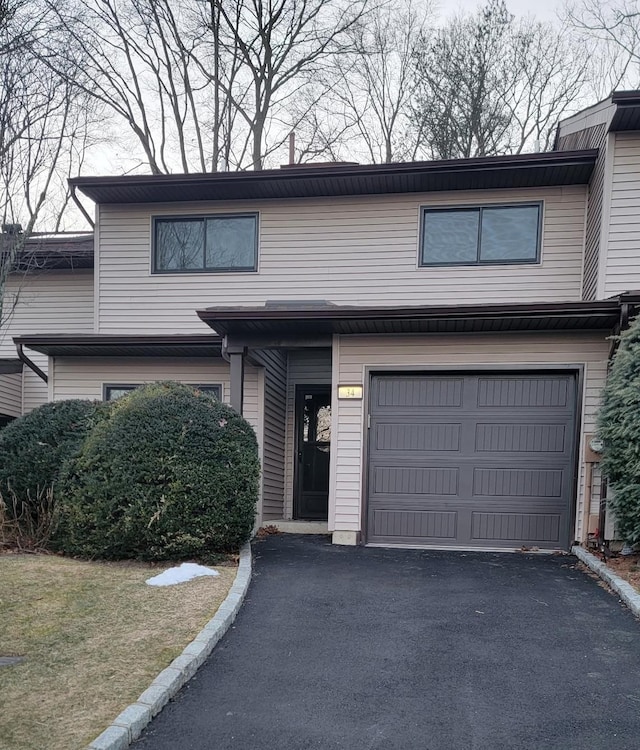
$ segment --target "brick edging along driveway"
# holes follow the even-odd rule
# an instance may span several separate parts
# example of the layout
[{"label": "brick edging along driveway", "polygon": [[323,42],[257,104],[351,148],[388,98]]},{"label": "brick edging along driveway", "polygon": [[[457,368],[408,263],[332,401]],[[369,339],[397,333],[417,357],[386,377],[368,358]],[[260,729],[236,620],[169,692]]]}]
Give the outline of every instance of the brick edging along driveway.
[{"label": "brick edging along driveway", "polygon": [[578,546],[574,546],[571,551],[578,559],[586,565],[611,587],[611,588],[638,618],[640,616],[640,593],[630,584],[614,572],[603,562],[583,548]]}]

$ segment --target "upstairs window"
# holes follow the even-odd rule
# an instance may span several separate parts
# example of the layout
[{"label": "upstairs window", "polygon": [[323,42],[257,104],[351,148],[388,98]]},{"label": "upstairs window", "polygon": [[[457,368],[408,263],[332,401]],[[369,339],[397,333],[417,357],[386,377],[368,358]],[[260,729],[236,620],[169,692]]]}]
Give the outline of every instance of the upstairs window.
[{"label": "upstairs window", "polygon": [[505,264],[514,263],[539,263],[540,248],[542,205],[537,203],[524,205],[489,206],[439,209],[423,208],[420,265],[424,266]]},{"label": "upstairs window", "polygon": [[257,214],[232,214],[204,217],[154,218],[153,273],[181,273],[254,271],[257,267],[257,240],[258,218]]}]

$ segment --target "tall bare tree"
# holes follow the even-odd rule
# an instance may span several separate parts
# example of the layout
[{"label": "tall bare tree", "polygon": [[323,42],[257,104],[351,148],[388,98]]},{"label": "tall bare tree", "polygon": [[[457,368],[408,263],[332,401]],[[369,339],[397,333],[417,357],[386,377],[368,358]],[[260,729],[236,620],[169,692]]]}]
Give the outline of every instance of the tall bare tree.
[{"label": "tall bare tree", "polygon": [[528,19],[518,21],[508,10],[503,0],[491,0],[474,15],[458,15],[442,27],[425,34],[417,59],[419,81],[414,110],[417,126],[422,130],[424,149],[429,156],[445,159],[520,152],[534,147],[535,140],[543,148],[548,145],[558,119],[577,107],[577,101],[589,81],[588,54],[560,31],[550,25]]},{"label": "tall bare tree", "polygon": [[[296,122],[291,123],[290,112],[296,109],[292,102],[306,85],[317,82],[329,61],[353,50],[358,28],[364,21],[369,7],[373,5],[369,0],[239,0],[230,3],[223,0],[209,0],[218,20],[223,46],[241,59],[241,76],[237,77],[245,97],[241,103],[231,86],[224,92],[234,103],[248,130],[247,142],[250,151],[252,168],[259,169],[263,167],[265,156],[280,146],[283,139],[276,125],[286,123],[294,126],[306,116],[307,112],[300,114],[299,106]],[[275,125],[275,143],[266,144],[270,122]]]},{"label": "tall bare tree", "polygon": [[56,75],[32,53],[39,36],[49,33],[51,19],[45,7],[37,2],[17,2],[10,6],[4,3],[9,12],[2,15],[3,22],[0,28],[0,225],[0,329],[17,300],[8,300],[6,293],[7,279],[19,264],[26,243],[38,222],[46,222],[47,228],[59,229],[69,197],[66,178],[78,170],[85,153],[92,110],[83,101],[66,78]]},{"label": "tall bare tree", "polygon": [[419,45],[431,14],[430,5],[416,0],[398,0],[373,8],[363,23],[355,25],[350,31],[353,49],[352,53],[336,56],[326,68],[322,83],[325,93],[322,98],[324,116],[321,123],[317,109],[305,124],[313,130],[313,138],[324,146],[326,152],[333,157],[342,150],[370,162],[387,162],[414,159],[420,140],[420,131],[412,126],[411,107],[417,84],[415,66]]},{"label": "tall bare tree", "polygon": [[[132,132],[150,170],[154,173],[174,171],[204,171],[211,166],[211,153],[207,144],[206,121],[199,105],[209,92],[204,90],[208,83],[199,77],[191,56],[196,41],[188,32],[184,3],[167,0],[88,0],[82,3],[77,0],[45,0],[51,13],[57,18],[56,33],[42,39],[38,50],[40,57],[57,75],[64,76],[88,97],[98,102]],[[60,54],[62,44],[66,45],[64,53]]]},{"label": "tall bare tree", "polygon": [[591,49],[593,61],[598,66],[597,73],[593,80],[596,95],[602,99],[617,87],[638,88],[640,84],[640,7],[637,0],[583,0],[568,6],[564,20],[580,34],[583,42]]},{"label": "tall bare tree", "polygon": [[[223,167],[260,169],[269,155],[281,146],[291,125],[290,102],[316,76],[329,57],[343,53],[351,42],[350,31],[362,20],[371,0],[90,0],[45,0],[58,21],[58,34],[42,41],[41,56],[58,75],[67,74],[74,85],[101,103],[132,130],[151,172],[208,171]],[[60,57],[59,48],[64,39],[68,53]],[[81,50],[87,58],[79,63]]]},{"label": "tall bare tree", "polygon": [[593,102],[593,83],[596,72],[596,61],[589,49],[554,26],[528,18],[517,23],[512,31],[511,43],[514,77],[513,85],[505,97],[511,115],[510,146],[512,152],[517,153],[530,148],[535,144],[544,151],[551,148],[557,124],[560,119],[581,108],[587,99]]}]

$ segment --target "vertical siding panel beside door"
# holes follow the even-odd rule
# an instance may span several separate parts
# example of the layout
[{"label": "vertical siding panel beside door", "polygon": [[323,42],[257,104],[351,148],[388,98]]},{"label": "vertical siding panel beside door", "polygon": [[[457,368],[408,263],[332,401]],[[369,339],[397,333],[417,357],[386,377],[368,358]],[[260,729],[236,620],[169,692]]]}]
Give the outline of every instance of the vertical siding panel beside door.
[{"label": "vertical siding panel beside door", "polygon": [[[582,433],[592,431],[606,375],[609,342],[604,333],[546,334],[501,334],[497,335],[413,336],[380,337],[376,336],[340,336],[338,372],[339,382],[348,383],[364,382],[366,368],[442,368],[453,367],[473,370],[475,365],[507,369],[511,366],[584,365],[584,391],[579,396],[582,400]],[[360,531],[362,518],[361,508],[365,421],[367,406],[366,402],[338,401],[337,413],[334,417],[335,484],[332,488],[335,505],[335,529],[348,531]],[[580,468],[577,521],[581,518],[580,510],[584,493],[584,477],[581,439],[578,447]]]},{"label": "vertical siding panel beside door", "polygon": [[264,368],[263,442],[262,477],[262,521],[282,518],[284,510],[285,438],[287,370],[286,353],[278,350],[266,350],[251,352],[255,358]]}]

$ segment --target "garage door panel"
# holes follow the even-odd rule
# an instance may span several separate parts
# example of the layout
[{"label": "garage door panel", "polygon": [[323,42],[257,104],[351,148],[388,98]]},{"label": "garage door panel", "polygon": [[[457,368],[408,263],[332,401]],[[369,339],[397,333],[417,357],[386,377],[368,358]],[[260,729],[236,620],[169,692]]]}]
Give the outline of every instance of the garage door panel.
[{"label": "garage door panel", "polygon": [[472,493],[475,498],[479,496],[490,497],[562,498],[564,470],[560,469],[551,470],[528,468],[475,468],[473,474],[473,484]]},{"label": "garage door panel", "polygon": [[419,539],[428,538],[441,541],[446,540],[450,542],[456,539],[457,533],[457,511],[388,511],[382,510],[373,512],[373,526],[374,532],[378,537],[412,539]]},{"label": "garage door panel", "polygon": [[383,408],[415,407],[426,408],[433,406],[440,408],[453,408],[462,406],[464,382],[464,378],[436,377],[425,378],[421,377],[389,377],[380,381],[379,386],[376,390],[376,406]]},{"label": "garage door panel", "polygon": [[478,407],[487,407],[500,410],[508,408],[541,408],[548,407],[555,408],[568,406],[571,396],[570,381],[564,376],[557,377],[541,376],[537,377],[517,376],[495,377],[478,377],[477,403]]},{"label": "garage door panel", "polygon": [[394,422],[375,424],[374,435],[375,450],[386,451],[459,451],[460,445],[461,423],[423,423],[410,424]]},{"label": "garage door panel", "polygon": [[473,512],[463,509],[458,511],[378,510],[373,511],[373,531],[379,540],[388,542],[423,543],[457,544],[462,534],[479,545],[496,547],[526,544],[560,544],[564,532],[562,515],[558,513],[541,514]]},{"label": "garage door panel", "polygon": [[475,451],[479,452],[504,453],[564,453],[567,449],[567,431],[566,424],[550,424],[546,423],[536,424],[529,423],[523,424],[495,423],[477,423],[475,434]]},{"label": "garage door panel", "polygon": [[402,495],[380,493],[370,499],[369,507],[370,511],[377,510],[434,510],[443,511],[452,510],[469,512],[516,513],[552,513],[556,514],[564,512],[564,505],[554,498],[536,499],[535,506],[530,503],[531,498],[525,496],[505,498],[499,497],[486,497],[480,496],[472,498],[449,495],[430,495],[426,494]]},{"label": "garage door panel", "polygon": [[508,542],[517,541],[524,543],[538,542],[559,543],[561,538],[562,517],[560,513],[537,514],[527,513],[506,513],[472,512],[472,529],[471,534],[473,540],[487,542]]},{"label": "garage door panel", "polygon": [[[371,421],[369,451],[368,538],[370,542],[443,543],[465,546],[518,547],[522,544],[555,547],[567,545],[573,472],[575,405],[575,377],[560,375],[500,375],[430,376],[377,376],[372,379]],[[460,405],[445,407],[433,401],[441,394],[458,404],[451,394],[462,396]],[[378,395],[388,378],[394,386],[386,390],[385,405],[380,407]],[[429,406],[420,406],[419,399],[429,393]],[[403,389],[403,380],[411,381],[410,387]],[[446,388],[447,379],[454,384]]]},{"label": "garage door panel", "polygon": [[376,467],[374,474],[374,484],[373,491],[374,495],[380,494],[391,495],[432,495],[441,496],[458,494],[459,480],[459,471],[457,467],[425,467],[419,466],[407,467]]}]

